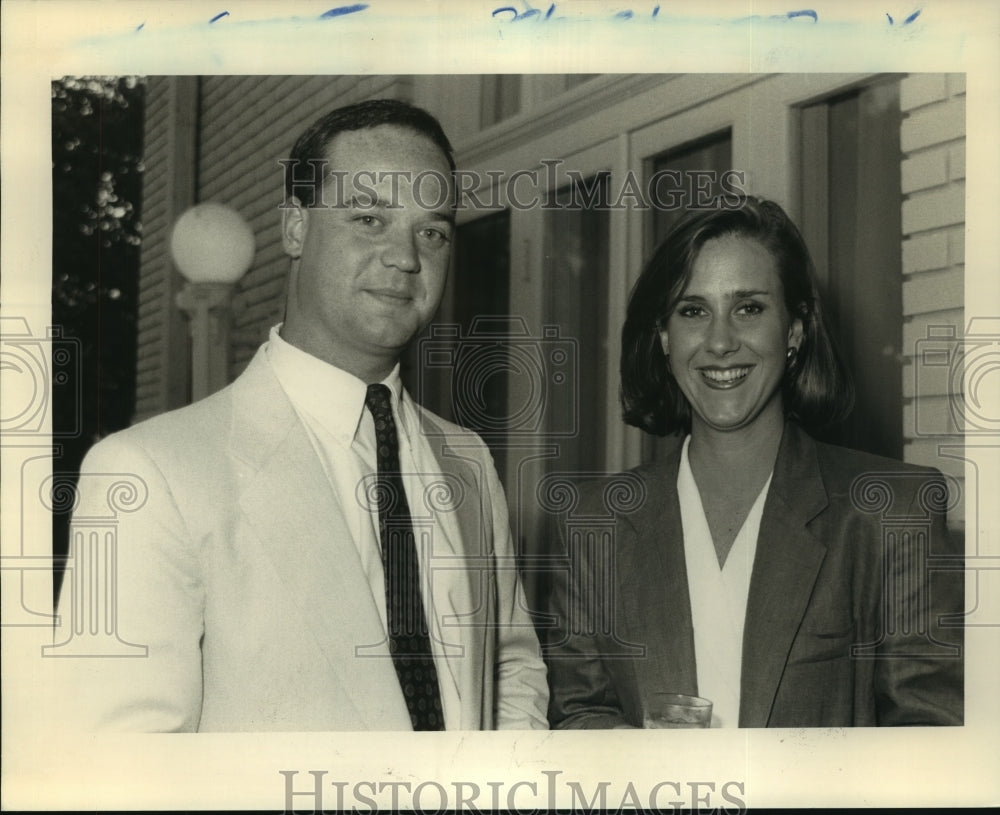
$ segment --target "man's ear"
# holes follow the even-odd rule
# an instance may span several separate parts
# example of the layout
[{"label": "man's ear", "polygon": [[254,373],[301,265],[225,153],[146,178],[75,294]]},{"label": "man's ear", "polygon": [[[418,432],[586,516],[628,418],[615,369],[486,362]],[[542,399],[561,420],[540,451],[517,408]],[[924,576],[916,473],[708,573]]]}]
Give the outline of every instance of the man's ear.
[{"label": "man's ear", "polygon": [[301,257],[303,247],[308,228],[309,211],[296,196],[292,196],[282,210],[282,220],[281,229],[283,246],[285,253],[295,260]]}]

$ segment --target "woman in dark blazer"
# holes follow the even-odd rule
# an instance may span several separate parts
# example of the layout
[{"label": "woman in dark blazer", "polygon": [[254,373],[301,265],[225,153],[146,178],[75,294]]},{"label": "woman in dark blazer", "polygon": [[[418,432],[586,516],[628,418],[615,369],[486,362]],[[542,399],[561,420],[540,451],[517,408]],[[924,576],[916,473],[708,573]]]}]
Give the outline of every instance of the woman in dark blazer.
[{"label": "woman in dark blazer", "polygon": [[561,728],[641,727],[652,694],[668,691],[706,696],[714,702],[713,727],[765,727],[962,724],[963,708],[961,556],[950,543],[946,527],[947,486],[938,471],[819,443],[806,432],[845,417],[853,400],[849,379],[826,329],[808,252],[796,227],[777,204],[749,197],[739,208],[689,214],[674,228],[646,266],[631,295],[623,333],[621,397],[627,422],[656,435],[679,434],[667,457],[611,479],[580,485],[562,528],[568,567],[552,593],[556,629],[547,640],[551,726]]}]

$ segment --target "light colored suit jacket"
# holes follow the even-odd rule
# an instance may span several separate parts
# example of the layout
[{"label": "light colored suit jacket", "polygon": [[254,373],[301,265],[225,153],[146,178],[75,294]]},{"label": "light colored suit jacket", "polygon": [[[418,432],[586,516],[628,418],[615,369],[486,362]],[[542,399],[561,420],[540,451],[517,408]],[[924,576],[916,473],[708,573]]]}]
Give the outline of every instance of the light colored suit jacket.
[{"label": "light colored suit jacket", "polygon": [[[961,616],[964,610],[960,544],[950,541],[945,522],[945,486],[938,472],[816,442],[791,422],[785,428],[761,522],[745,617],[739,723],[740,727],[784,727],[961,724],[963,720],[963,672]],[[642,726],[646,701],[655,691],[698,694],[694,641],[676,480],[682,451],[679,443],[665,459],[621,475],[617,487],[597,483],[585,488],[565,528],[570,530],[566,578],[557,581],[552,602],[557,626],[546,646],[551,688],[550,725],[560,728]],[[593,536],[585,543],[587,529],[606,535]]]},{"label": "light colored suit jacket", "polygon": [[[85,459],[73,529],[77,537],[108,500],[104,490],[89,487],[102,472],[140,478],[148,492],[141,508],[117,515],[116,605],[117,637],[148,649],[146,658],[89,658],[58,660],[76,725],[140,731],[410,730],[411,725],[374,600],[341,510],[307,433],[260,351],[231,386],[198,403],[139,424],[98,443]],[[463,572],[450,597],[457,615],[444,621],[449,669],[456,673],[463,729],[544,728],[547,697],[545,669],[518,578],[505,501],[489,452],[479,437],[418,408],[443,476],[428,505],[455,512],[461,540],[434,540],[435,564]],[[89,600],[68,573],[60,600],[60,616],[66,626]],[[413,506],[415,525],[424,508]]]}]

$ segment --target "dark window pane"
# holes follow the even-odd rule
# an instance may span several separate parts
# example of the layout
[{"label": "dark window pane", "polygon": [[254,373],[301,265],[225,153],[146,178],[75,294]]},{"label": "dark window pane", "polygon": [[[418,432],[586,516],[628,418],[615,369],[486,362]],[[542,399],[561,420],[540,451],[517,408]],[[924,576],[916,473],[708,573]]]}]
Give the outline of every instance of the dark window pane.
[{"label": "dark window pane", "polygon": [[731,131],[727,130],[685,144],[665,152],[651,159],[651,175],[664,174],[658,186],[657,199],[669,206],[652,209],[652,227],[648,234],[650,238],[647,248],[647,255],[664,239],[670,228],[688,208],[699,208],[722,194],[719,180],[724,172],[731,169],[732,159],[732,142]]},{"label": "dark window pane", "polygon": [[[550,203],[559,202],[559,207],[546,210],[544,267],[545,293],[545,323],[557,328],[560,342],[575,356],[575,382],[566,388],[550,381],[547,397],[547,422],[550,432],[559,445],[559,456],[548,468],[569,471],[596,470],[603,466],[606,431],[605,399],[608,345],[607,317],[610,219],[607,207],[609,174],[603,173],[558,190],[550,199]],[[571,427],[576,427],[576,434],[568,437],[565,433]],[[553,341],[552,350],[563,347]]]},{"label": "dark window pane", "polygon": [[[690,208],[699,208],[722,194],[719,180],[726,171],[732,169],[732,131],[726,130],[671,149],[653,158],[649,166],[650,178],[661,173],[656,196],[659,201],[677,205],[652,209],[649,227],[646,231],[645,254],[648,258],[680,217]],[[670,439],[663,439],[644,433],[642,440],[642,458],[644,462],[661,458],[673,443]]]},{"label": "dark window pane", "polygon": [[514,115],[520,110],[521,82],[521,76],[514,74],[500,74],[482,76],[481,117],[481,127],[484,128],[502,121]]},{"label": "dark window pane", "polygon": [[504,211],[459,226],[456,230],[452,271],[438,317],[414,344],[409,359],[407,383],[418,402],[444,417],[480,433],[491,447],[499,472],[504,473],[504,431],[507,427],[508,367],[492,352],[497,343],[496,329],[499,322],[506,326],[509,307],[509,264],[510,214]]},{"label": "dark window pane", "polygon": [[856,407],[847,421],[823,435],[828,441],[896,458],[902,457],[902,321],[900,132],[899,83],[895,80],[824,101],[803,110],[802,226],[804,238],[813,254],[832,325],[856,384]]}]

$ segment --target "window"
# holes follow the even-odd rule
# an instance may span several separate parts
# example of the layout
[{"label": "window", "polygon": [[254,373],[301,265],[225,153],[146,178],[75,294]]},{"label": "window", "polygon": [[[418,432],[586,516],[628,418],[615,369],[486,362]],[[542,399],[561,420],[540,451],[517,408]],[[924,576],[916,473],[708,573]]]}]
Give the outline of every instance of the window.
[{"label": "window", "polygon": [[677,200],[677,208],[653,208],[652,213],[652,226],[648,233],[647,258],[665,237],[671,227],[689,208],[703,206],[723,193],[718,179],[732,166],[732,140],[731,131],[727,130],[671,149],[653,158],[650,163],[651,177],[659,173],[671,173],[658,186],[658,200],[666,202]]},{"label": "window", "polygon": [[521,94],[522,76],[511,74],[500,74],[482,76],[481,113],[480,119],[482,128],[498,123],[518,113],[521,107]]},{"label": "window", "polygon": [[441,416],[481,434],[491,449],[499,472],[505,473],[504,430],[507,424],[508,366],[492,352],[492,336],[499,332],[503,336],[507,320],[510,273],[510,212],[503,211],[457,226],[454,244],[453,266],[439,313],[434,322],[412,345],[407,357],[409,377],[406,383],[416,401]]},{"label": "window", "polygon": [[[660,183],[657,198],[662,201],[678,200],[677,208],[652,208],[649,226],[645,233],[645,258],[649,257],[677,221],[689,208],[700,206],[722,194],[719,180],[723,173],[731,169],[732,159],[732,137],[730,129],[673,148],[652,158],[648,164],[651,179],[656,173],[671,173]],[[642,460],[645,462],[660,459],[673,444],[672,437],[660,438],[647,433],[642,433]]]},{"label": "window", "polygon": [[824,438],[835,443],[895,458],[902,458],[902,318],[900,132],[899,81],[895,80],[850,92],[802,109],[801,228],[815,263],[817,274],[834,330],[855,381],[856,401],[852,416]]},{"label": "window", "polygon": [[[550,385],[546,402],[548,433],[559,445],[559,456],[550,462],[549,470],[581,472],[603,468],[607,421],[603,397],[607,379],[608,335],[607,313],[609,266],[609,173],[602,173],[550,193],[545,216],[544,251],[545,324],[557,328],[560,336],[552,336],[554,354],[572,354],[564,366],[556,361],[548,375]],[[560,387],[556,379],[565,374],[575,377],[569,387]]]}]

